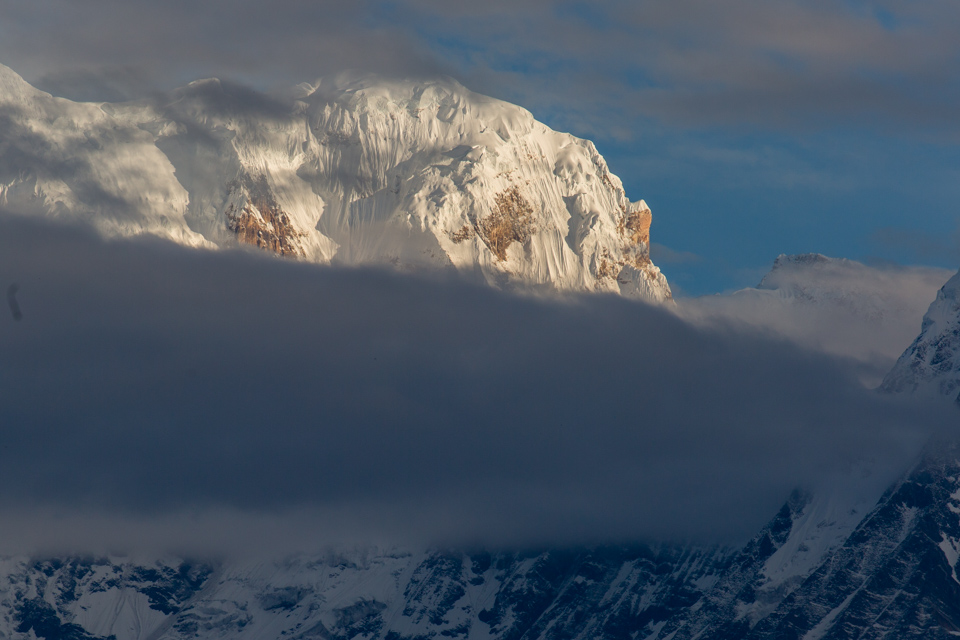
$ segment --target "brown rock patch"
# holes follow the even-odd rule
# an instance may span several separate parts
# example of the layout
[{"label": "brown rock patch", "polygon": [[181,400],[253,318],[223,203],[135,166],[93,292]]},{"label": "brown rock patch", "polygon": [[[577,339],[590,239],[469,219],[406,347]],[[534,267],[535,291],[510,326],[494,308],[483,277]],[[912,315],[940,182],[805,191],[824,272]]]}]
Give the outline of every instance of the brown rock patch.
[{"label": "brown rock patch", "polygon": [[520,192],[519,188],[514,186],[496,195],[494,208],[490,215],[476,223],[477,234],[481,237],[500,262],[506,260],[506,252],[509,246],[515,242],[524,243],[529,239],[534,230],[533,219],[533,208]]},{"label": "brown rock patch", "polygon": [[236,236],[239,242],[273,252],[285,257],[302,257],[304,253],[298,241],[305,235],[293,226],[287,214],[283,212],[273,195],[264,175],[255,178],[245,175],[231,186],[235,189],[242,188],[247,191],[248,203],[238,213],[231,204],[225,212],[228,227]]},{"label": "brown rock patch", "polygon": [[459,244],[474,237],[475,234],[472,228],[468,225],[464,225],[457,231],[452,233],[450,236],[452,240],[455,244]]},{"label": "brown rock patch", "polygon": [[652,212],[648,209],[632,212],[624,214],[624,232],[627,236],[632,244],[637,245],[642,244],[649,245],[650,239],[650,228],[652,220]]}]

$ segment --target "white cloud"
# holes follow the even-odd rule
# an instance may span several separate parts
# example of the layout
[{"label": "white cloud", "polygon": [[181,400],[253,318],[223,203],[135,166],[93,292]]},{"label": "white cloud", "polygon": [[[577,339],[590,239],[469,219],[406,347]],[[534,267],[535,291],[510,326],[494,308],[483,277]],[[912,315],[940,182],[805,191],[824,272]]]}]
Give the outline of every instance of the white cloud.
[{"label": "white cloud", "polygon": [[682,316],[705,327],[721,323],[733,323],[785,338],[803,347],[854,360],[861,369],[861,377],[869,385],[877,385],[896,360],[920,332],[921,319],[940,288],[954,273],[950,270],[927,267],[905,267],[894,265],[871,267],[854,261],[838,259],[793,262],[782,257],[759,289],[747,289],[727,294],[679,300],[679,309]]}]

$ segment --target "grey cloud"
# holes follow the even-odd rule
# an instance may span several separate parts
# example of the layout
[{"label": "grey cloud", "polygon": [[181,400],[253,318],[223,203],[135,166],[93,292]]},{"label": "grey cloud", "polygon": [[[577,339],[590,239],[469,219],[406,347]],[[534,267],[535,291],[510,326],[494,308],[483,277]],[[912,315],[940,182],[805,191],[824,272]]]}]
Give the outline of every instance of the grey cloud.
[{"label": "grey cloud", "polygon": [[960,17],[952,3],[935,3],[921,16],[910,3],[889,3],[887,16],[898,25],[887,25],[876,6],[799,1],[764,2],[745,0],[720,5],[699,0],[686,0],[673,3],[632,3],[622,22],[645,32],[653,62],[650,66],[658,81],[648,95],[668,117],[685,114],[693,121],[795,124],[818,127],[839,121],[863,125],[866,120],[899,121],[911,125],[946,124],[959,87],[954,62],[960,53],[952,33]]},{"label": "grey cloud", "polygon": [[953,107],[960,92],[959,49],[955,36],[960,14],[951,0],[922,3],[832,3],[815,0],[738,0],[720,5],[704,0],[641,3],[616,0],[592,4],[553,1],[453,3],[431,0],[298,2],[294,0],[195,3],[97,0],[80,4],[59,0],[45,0],[0,8],[0,18],[8,25],[0,42],[0,58],[43,86],[76,97],[138,93],[148,83],[166,87],[202,76],[224,75],[265,89],[351,68],[396,75],[451,74],[475,89],[555,113],[582,134],[609,130],[612,118],[650,117],[685,126],[727,124],[776,127],[827,128],[837,123],[877,127],[889,134],[892,121],[904,127],[898,131],[954,129]]},{"label": "grey cloud", "polygon": [[586,115],[603,131],[610,115],[650,117],[685,126],[729,124],[751,127],[824,129],[839,123],[878,128],[888,135],[891,122],[901,124],[900,134],[924,130],[953,129],[953,109],[960,87],[956,64],[960,51],[954,36],[960,16],[952,2],[934,2],[919,10],[914,3],[893,2],[884,7],[805,1],[740,0],[722,5],[702,0],[686,0],[668,3],[605,2],[587,5],[561,2],[519,3],[510,20],[472,8],[468,25],[461,7],[442,8],[431,2],[422,3],[418,18],[437,32],[459,32],[468,45],[455,44],[445,51],[460,62],[460,73],[495,92],[506,92],[527,106],[563,113],[576,104],[574,119]]},{"label": "grey cloud", "polygon": [[293,102],[251,88],[235,82],[216,79],[195,82],[166,94],[155,94],[152,98],[156,108],[175,121],[190,124],[196,122],[196,114],[228,116],[240,116],[284,121],[293,118]]},{"label": "grey cloud", "polygon": [[0,421],[4,426],[0,460],[0,510],[6,521],[77,523],[47,542],[78,545],[101,528],[114,537],[151,528],[182,543],[194,521],[206,545],[246,518],[255,538],[286,522],[290,540],[377,537],[503,543],[561,543],[652,538],[733,539],[752,534],[795,486],[835,481],[851,461],[873,461],[877,482],[890,480],[930,431],[954,417],[864,390],[844,363],[748,331],[694,328],[667,311],[609,297],[550,300],[519,298],[449,280],[411,278],[388,272],[323,268],[240,253],[192,251],[149,240],[106,243],[78,229],[40,226],[17,217],[0,219],[0,273],[19,282],[24,321],[0,323]]},{"label": "grey cloud", "polygon": [[40,89],[57,96],[67,97],[75,101],[88,102],[123,102],[137,96],[150,94],[152,87],[145,71],[141,68],[130,66],[120,67],[107,65],[94,69],[73,68],[53,70],[36,79],[36,86]]},{"label": "grey cloud", "polygon": [[[0,16],[9,26],[0,45],[0,59],[43,88],[63,92],[65,97],[104,100],[121,93],[129,98],[144,97],[147,88],[165,90],[202,77],[226,77],[267,89],[293,84],[352,67],[390,74],[436,74],[444,68],[417,40],[399,26],[378,19],[378,3],[368,1],[307,3],[290,0],[275,2],[214,0],[202,3],[95,0],[81,5],[64,0],[43,0],[35,4],[0,8]],[[90,78],[104,90],[70,80],[71,75]],[[123,61],[123,71],[119,73],[116,61]]]}]

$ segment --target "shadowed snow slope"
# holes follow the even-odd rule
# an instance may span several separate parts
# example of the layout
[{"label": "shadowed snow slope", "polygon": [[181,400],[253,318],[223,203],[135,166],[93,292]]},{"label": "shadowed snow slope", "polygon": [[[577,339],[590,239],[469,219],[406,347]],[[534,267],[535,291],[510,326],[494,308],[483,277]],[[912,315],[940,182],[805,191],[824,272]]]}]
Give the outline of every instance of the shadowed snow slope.
[{"label": "shadowed snow slope", "polygon": [[953,397],[960,403],[960,271],[940,289],[923,320],[921,334],[904,353],[884,381],[882,389],[892,392],[916,392]]},{"label": "shadowed snow slope", "polygon": [[7,67],[0,67],[0,203],[9,209],[86,220],[108,235],[156,234],[192,246],[224,247],[243,243],[316,262],[393,264],[404,269],[452,267],[492,286],[613,292],[660,302],[670,297],[669,285],[649,258],[650,210],[643,201],[631,202],[591,142],[549,129],[520,107],[475,94],[450,79],[416,82],[344,75],[298,86],[290,99],[278,100],[215,79],[198,81],[150,103],[106,104],[76,103],[35,90]]}]

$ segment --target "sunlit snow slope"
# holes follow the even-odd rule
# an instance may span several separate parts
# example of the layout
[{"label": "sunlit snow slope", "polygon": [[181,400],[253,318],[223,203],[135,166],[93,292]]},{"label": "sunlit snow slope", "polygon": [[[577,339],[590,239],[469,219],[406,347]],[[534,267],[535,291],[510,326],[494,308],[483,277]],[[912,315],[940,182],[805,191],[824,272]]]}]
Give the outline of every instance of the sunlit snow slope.
[{"label": "sunlit snow slope", "polygon": [[108,235],[154,234],[194,246],[225,247],[248,244],[286,256],[324,263],[391,264],[404,269],[450,267],[494,286],[614,292],[660,302],[670,297],[669,285],[649,258],[650,210],[643,201],[632,203],[591,142],[549,129],[520,107],[475,94],[450,79],[421,82],[395,81],[345,75],[299,86],[291,99],[277,100],[216,80],[200,80],[152,102],[116,104],[73,103],[34,89],[8,68],[0,66],[0,205],[13,210],[88,221]]}]

